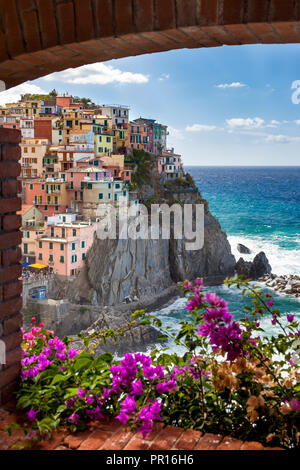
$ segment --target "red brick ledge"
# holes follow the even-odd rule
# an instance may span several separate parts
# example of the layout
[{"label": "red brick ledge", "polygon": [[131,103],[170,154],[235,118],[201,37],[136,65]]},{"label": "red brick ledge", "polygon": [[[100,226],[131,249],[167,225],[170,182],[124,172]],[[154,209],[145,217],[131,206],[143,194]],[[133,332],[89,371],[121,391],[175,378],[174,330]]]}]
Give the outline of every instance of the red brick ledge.
[{"label": "red brick ledge", "polygon": [[[128,451],[133,450],[187,450],[191,451],[204,450],[285,450],[278,447],[264,447],[261,443],[255,442],[244,442],[234,438],[211,434],[193,430],[185,430],[181,428],[173,426],[165,426],[161,423],[155,423],[153,430],[144,440],[140,433],[133,433],[127,430],[125,426],[121,424],[117,421],[108,417],[100,421],[90,424],[86,431],[70,434],[68,430],[62,430],[54,432],[51,440],[41,442],[35,445],[34,450],[124,450]],[[22,419],[23,416],[6,408],[0,409],[0,450],[9,450],[13,446],[26,443],[26,438],[21,430],[14,430],[10,437],[4,427]]]}]

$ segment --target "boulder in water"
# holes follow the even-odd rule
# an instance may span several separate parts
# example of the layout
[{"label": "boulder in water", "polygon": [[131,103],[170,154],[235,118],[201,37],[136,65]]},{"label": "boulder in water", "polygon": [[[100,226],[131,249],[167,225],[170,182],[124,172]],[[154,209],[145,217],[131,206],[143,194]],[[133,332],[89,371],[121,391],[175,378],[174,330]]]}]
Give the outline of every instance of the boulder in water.
[{"label": "boulder in water", "polygon": [[251,250],[249,248],[242,244],[238,244],[237,247],[237,249],[240,253],[245,254],[251,254]]},{"label": "boulder in water", "polygon": [[270,274],[272,269],[266,256],[264,252],[259,252],[261,253],[257,254],[252,262],[248,262],[241,258],[239,260],[236,265],[236,271],[239,276],[242,276],[256,280],[265,275]]}]

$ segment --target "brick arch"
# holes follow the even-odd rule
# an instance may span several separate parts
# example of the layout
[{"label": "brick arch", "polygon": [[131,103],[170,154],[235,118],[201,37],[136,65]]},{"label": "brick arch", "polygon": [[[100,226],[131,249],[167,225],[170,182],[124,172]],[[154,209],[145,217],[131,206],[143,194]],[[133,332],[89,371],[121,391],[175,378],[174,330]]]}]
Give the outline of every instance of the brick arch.
[{"label": "brick arch", "polygon": [[176,49],[262,43],[300,43],[300,0],[294,0],[0,0],[0,80],[4,81],[7,89],[28,80],[35,79],[53,72],[90,63],[124,57]]}]

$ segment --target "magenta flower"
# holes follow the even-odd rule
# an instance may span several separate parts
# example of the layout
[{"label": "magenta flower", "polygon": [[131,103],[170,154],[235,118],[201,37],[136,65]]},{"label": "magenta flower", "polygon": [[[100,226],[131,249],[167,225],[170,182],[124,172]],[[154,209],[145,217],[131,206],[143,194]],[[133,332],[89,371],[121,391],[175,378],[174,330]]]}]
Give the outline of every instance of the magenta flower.
[{"label": "magenta flower", "polygon": [[202,296],[196,294],[192,299],[190,299],[186,307],[187,310],[190,311],[191,311],[198,307],[202,302]]},{"label": "magenta flower", "polygon": [[183,287],[188,290],[190,290],[192,287],[192,282],[188,281],[184,283]]},{"label": "magenta flower", "polygon": [[74,424],[77,425],[79,420],[80,416],[74,412],[73,413],[73,414],[69,416],[68,421],[69,421]]},{"label": "magenta flower", "polygon": [[203,279],[199,278],[198,277],[195,281],[195,283],[198,287],[203,288],[203,283],[204,283]]},{"label": "magenta flower", "polygon": [[27,412],[28,419],[31,421],[35,421],[36,419],[36,417],[39,412],[39,409],[38,411],[34,411],[32,408],[29,412]]},{"label": "magenta flower", "polygon": [[127,396],[125,400],[122,402],[121,403],[122,412],[129,414],[136,410],[136,403],[133,397]]},{"label": "magenta flower", "polygon": [[68,408],[72,407],[76,401],[77,399],[78,398],[74,397],[69,399],[65,402],[65,406]]},{"label": "magenta flower", "polygon": [[287,314],[287,321],[289,322],[293,322],[295,317],[295,315],[291,314]]},{"label": "magenta flower", "polygon": [[274,304],[273,300],[270,300],[266,301],[266,304],[269,306],[267,307],[271,307],[270,308],[274,306]]},{"label": "magenta flower", "polygon": [[122,411],[118,414],[120,415],[117,415],[115,419],[119,420],[122,424],[126,424],[128,422],[129,416],[125,413]]},{"label": "magenta flower", "polygon": [[94,396],[92,395],[88,395],[90,396],[86,397],[86,400],[85,398],[86,403],[90,405],[91,404],[94,402]]},{"label": "magenta flower", "polygon": [[80,386],[77,393],[77,394],[79,398],[84,398],[87,393],[87,391],[83,390]]},{"label": "magenta flower", "polygon": [[156,389],[159,394],[162,394],[175,389],[177,385],[176,381],[173,378],[173,380],[166,382],[162,382],[158,384],[157,383]]},{"label": "magenta flower", "polygon": [[68,356],[71,361],[78,353],[78,351],[72,348],[70,348],[68,352]]},{"label": "magenta flower", "polygon": [[300,402],[299,400],[295,398],[296,399],[292,399],[290,402],[291,408],[296,411],[300,411]]},{"label": "magenta flower", "polygon": [[138,396],[142,395],[143,391],[143,386],[141,380],[142,379],[138,379],[138,380],[132,383],[132,390],[134,394]]}]

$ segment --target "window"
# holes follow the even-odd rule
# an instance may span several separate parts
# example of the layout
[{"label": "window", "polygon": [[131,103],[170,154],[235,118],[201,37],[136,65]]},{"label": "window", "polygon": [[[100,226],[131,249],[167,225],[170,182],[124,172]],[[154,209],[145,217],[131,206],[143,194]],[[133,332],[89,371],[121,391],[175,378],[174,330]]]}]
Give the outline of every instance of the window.
[{"label": "window", "polygon": [[24,254],[28,254],[28,244],[26,243],[24,243],[24,248],[23,252]]},{"label": "window", "polygon": [[33,184],[30,184],[30,190],[33,190]]},{"label": "window", "polygon": [[111,137],[107,137],[106,139],[107,143],[110,143],[111,141]]},{"label": "window", "polygon": [[39,244],[39,248],[42,248],[42,242],[40,240]]},{"label": "window", "polygon": [[53,254],[49,255],[49,261],[52,262],[53,262],[53,255],[51,255]]},{"label": "window", "polygon": [[120,188],[120,184],[118,183],[117,182],[115,186],[118,190]]},{"label": "window", "polygon": [[102,201],[103,197],[103,193],[99,193],[99,199],[101,199]]},{"label": "window", "polygon": [[47,209],[48,211],[48,206],[46,204],[44,207],[45,212]]},{"label": "window", "polygon": [[76,234],[76,229],[73,229],[73,235],[75,238]]},{"label": "window", "polygon": [[65,238],[65,228],[62,228],[62,238]]},{"label": "window", "polygon": [[85,248],[85,241],[82,241],[81,246],[83,248]]},{"label": "window", "polygon": [[64,251],[64,244],[60,244],[60,250],[63,251]]},{"label": "window", "polygon": [[32,147],[31,152],[34,153],[35,153],[35,147]]},{"label": "window", "polygon": [[64,263],[64,256],[61,256],[60,259],[60,263]]},{"label": "window", "polygon": [[41,260],[42,260],[42,253],[40,253],[38,259]]},{"label": "window", "polygon": [[82,253],[82,260],[85,260],[86,256],[85,253]]},{"label": "window", "polygon": [[70,189],[74,189],[73,182],[70,182]]},{"label": "window", "polygon": [[53,244],[51,241],[49,244],[49,249],[52,250],[53,250]]},{"label": "window", "polygon": [[43,183],[41,186],[42,191],[43,190],[45,189],[45,185]]},{"label": "window", "polygon": [[76,243],[72,243],[72,251],[75,251]]}]

